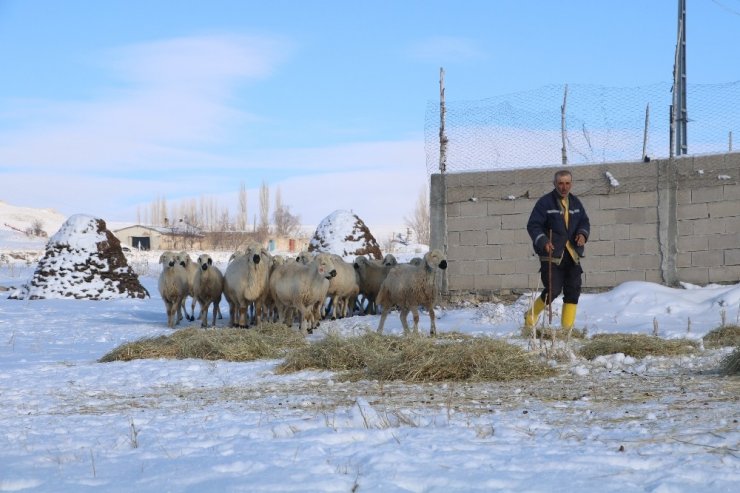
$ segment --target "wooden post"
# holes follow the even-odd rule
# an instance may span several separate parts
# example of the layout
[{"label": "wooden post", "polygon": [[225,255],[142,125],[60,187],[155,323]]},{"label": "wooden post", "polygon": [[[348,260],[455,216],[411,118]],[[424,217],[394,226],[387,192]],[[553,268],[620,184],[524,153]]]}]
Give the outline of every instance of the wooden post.
[{"label": "wooden post", "polygon": [[561,107],[561,127],[562,149],[561,148],[562,156],[562,164],[567,166],[568,159],[567,161],[566,139],[567,141],[566,130],[566,108],[568,88],[566,83],[564,93],[563,103]]},{"label": "wooden post", "polygon": [[732,131],[729,131],[729,143],[728,141],[729,152],[732,152],[733,148],[733,135]]},{"label": "wooden post", "polygon": [[447,146],[448,140],[445,131],[445,120],[446,114],[445,97],[444,74],[445,76],[444,68],[440,68],[440,127],[439,132],[440,148],[439,167],[441,175],[446,173],[447,159]]},{"label": "wooden post", "polygon": [[642,161],[645,162],[647,154],[646,148],[647,148],[648,135],[649,121],[649,113],[650,107],[649,102],[646,107],[645,116],[644,131],[643,140]]}]

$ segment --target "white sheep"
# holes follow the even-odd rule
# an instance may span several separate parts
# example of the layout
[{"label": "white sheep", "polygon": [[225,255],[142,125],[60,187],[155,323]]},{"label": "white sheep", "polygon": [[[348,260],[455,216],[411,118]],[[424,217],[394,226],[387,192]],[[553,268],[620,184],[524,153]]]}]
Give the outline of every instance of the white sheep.
[{"label": "white sheep", "polygon": [[398,306],[400,313],[400,318],[403,326],[404,334],[409,334],[409,328],[407,318],[409,311],[413,313],[414,333],[418,334],[418,328],[419,316],[418,307],[423,306],[428,310],[431,323],[430,336],[436,335],[436,328],[434,306],[436,301],[437,289],[435,279],[436,269],[446,269],[447,262],[443,253],[436,249],[424,254],[422,265],[404,264],[398,265],[391,270],[382,284],[376,300],[382,308],[382,312],[377,332],[382,333],[385,321],[393,306]]},{"label": "white sheep", "polygon": [[[279,319],[277,308],[269,288],[269,280],[268,282],[268,292],[265,301],[265,319],[271,322],[277,322]],[[270,278],[277,267],[286,263],[287,259],[285,256],[279,255],[272,256],[272,265],[270,271]]]},{"label": "white sheep", "polygon": [[[194,311],[196,300],[194,294],[193,284],[198,267],[192,260],[189,254],[185,251],[177,252],[177,260],[185,269],[187,273],[188,287],[188,294],[184,300],[183,298],[182,308],[185,314],[185,318],[191,321],[195,321]],[[191,312],[188,314],[186,301],[188,296],[191,297]],[[180,314],[177,317],[182,318]]]},{"label": "white sheep", "polygon": [[330,254],[336,271],[336,276],[330,279],[330,283],[327,295],[330,299],[331,319],[343,318],[350,315],[350,307],[354,307],[355,301],[359,293],[359,274],[350,263],[346,262],[341,256],[334,254]]},{"label": "white sheep", "polygon": [[198,257],[196,265],[199,267],[195,275],[193,286],[194,299],[198,301],[200,308],[201,327],[207,327],[208,309],[211,303],[213,303],[212,324],[215,328],[217,315],[220,311],[218,307],[222,297],[223,287],[224,282],[222,273],[214,263],[210,255],[206,254],[202,254]]},{"label": "white sheep", "polygon": [[354,269],[357,270],[359,279],[359,292],[367,303],[367,306],[362,310],[363,314],[377,314],[376,299],[377,295],[384,280],[392,268],[397,265],[397,259],[391,254],[387,254],[382,261],[371,260],[363,256],[357,257],[353,265]]},{"label": "white sheep", "polygon": [[254,309],[254,317],[252,321],[256,324],[260,323],[269,287],[269,280],[272,258],[267,249],[255,243],[247,246],[244,255],[235,255],[232,261],[228,264],[224,277],[224,293],[229,303],[231,324],[247,327],[250,321],[248,312],[251,305]]},{"label": "white sheep", "polygon": [[180,309],[184,299],[188,294],[188,289],[187,272],[178,260],[176,252],[166,251],[160,256],[159,263],[164,265],[159,277],[158,284],[159,292],[164,302],[168,319],[168,327],[173,328],[180,320]]},{"label": "white sheep", "polygon": [[288,262],[275,268],[270,278],[270,289],[271,295],[278,309],[280,321],[288,326],[292,325],[294,311],[298,312],[300,319],[299,327],[302,334],[311,333],[317,322],[314,315],[317,305],[323,304],[326,298],[330,279],[337,274],[331,258],[328,254],[318,254],[310,264],[303,264],[299,262]]}]

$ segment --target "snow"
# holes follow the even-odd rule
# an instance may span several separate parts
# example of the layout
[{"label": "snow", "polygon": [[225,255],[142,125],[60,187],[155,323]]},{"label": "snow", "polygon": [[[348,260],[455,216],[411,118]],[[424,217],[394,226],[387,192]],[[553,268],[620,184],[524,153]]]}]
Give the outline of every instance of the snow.
[{"label": "snow", "polygon": [[[274,373],[278,360],[237,363],[194,360],[141,360],[100,364],[97,359],[125,342],[170,333],[156,287],[159,252],[131,252],[130,260],[152,299],[76,300],[72,299],[0,300],[0,492],[162,491],[399,492],[567,491],[572,492],[704,492],[735,491],[740,483],[739,377],[721,377],[714,371],[732,348],[705,350],[693,356],[634,358],[620,354],[552,363],[559,375],[546,380],[475,384],[455,382],[419,385],[370,381],[347,383],[327,371],[305,371],[284,376]],[[740,284],[670,288],[646,282],[628,282],[604,293],[582,295],[575,324],[592,334],[610,332],[652,333],[656,324],[661,337],[699,339],[722,322],[739,322]],[[495,337],[526,345],[518,335],[530,294],[513,303],[488,303],[438,310],[438,331]],[[331,330],[348,336],[378,327],[378,315],[323,322],[311,339],[318,339]],[[0,264],[0,286],[18,286],[31,276],[35,267],[19,259]],[[388,334],[403,332],[396,313],[385,323]],[[230,252],[213,252],[214,260],[223,271]],[[65,232],[70,243],[79,241],[77,228]],[[422,313],[421,327],[428,331],[429,319]],[[562,304],[554,304],[555,323]],[[0,254],[10,248],[0,239]]]}]

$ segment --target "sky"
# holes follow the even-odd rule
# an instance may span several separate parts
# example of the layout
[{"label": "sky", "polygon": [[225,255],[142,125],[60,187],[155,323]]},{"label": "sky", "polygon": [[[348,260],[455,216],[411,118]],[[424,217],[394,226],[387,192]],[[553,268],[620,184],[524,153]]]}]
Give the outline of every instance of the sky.
[{"label": "sky", "polygon": [[[191,491],[256,492],[500,492],[711,493],[736,491],[740,476],[737,377],[723,377],[716,372],[733,348],[705,349],[688,356],[635,358],[619,353],[588,360],[576,357],[554,361],[536,344],[533,351],[556,370],[552,379],[487,383],[447,382],[425,385],[364,380],[349,384],[331,371],[305,371],[281,375],[275,370],[282,360],[243,362],[153,359],[99,364],[98,359],[124,343],[171,334],[157,289],[157,252],[130,252],[128,261],[152,296],[145,299],[76,300],[52,297],[52,293],[75,294],[91,285],[82,281],[75,286],[49,274],[47,283],[65,288],[46,291],[50,299],[18,301],[0,294],[0,492],[187,492]],[[658,337],[700,339],[722,321],[736,325],[740,316],[740,284],[670,287],[644,282],[626,282],[607,292],[582,294],[575,326],[591,335],[602,333],[652,334],[658,326]],[[528,342],[519,336],[522,316],[532,295],[526,293],[514,303],[481,303],[436,310],[438,333],[498,338],[526,349]],[[0,287],[17,287],[29,281],[45,248],[43,240],[17,248],[10,232],[1,231],[0,254],[25,253],[31,261],[16,257],[0,264]],[[379,315],[325,321],[308,339],[313,343],[331,333],[349,338],[377,328]],[[85,264],[96,251],[94,230],[64,227],[55,240],[78,247],[73,255],[58,255],[72,264]],[[403,333],[396,311],[386,320],[385,334]],[[225,270],[228,252],[212,252],[216,266]],[[553,326],[558,327],[561,299],[553,303]],[[422,312],[419,328],[427,335],[430,318]],[[401,262],[418,253],[396,252]],[[217,320],[217,330],[222,330],[226,320]],[[179,329],[200,324],[182,322]]]},{"label": "sky", "polygon": [[[305,225],[315,225],[338,208],[356,212],[370,226],[403,224],[428,186],[424,134],[427,103],[439,101],[439,70],[445,68],[446,100],[476,100],[555,84],[578,83],[628,87],[671,81],[677,29],[677,1],[557,2],[524,0],[443,2],[439,1],[173,1],[0,1],[0,159],[0,200],[19,206],[53,208],[68,216],[83,212],[111,221],[136,222],[137,212],[162,197],[169,203],[207,197],[236,213],[241,182],[248,188],[248,217],[258,215],[258,189],[265,182]],[[731,62],[740,43],[740,0],[687,0],[688,82],[706,84],[740,80],[740,65]]]}]

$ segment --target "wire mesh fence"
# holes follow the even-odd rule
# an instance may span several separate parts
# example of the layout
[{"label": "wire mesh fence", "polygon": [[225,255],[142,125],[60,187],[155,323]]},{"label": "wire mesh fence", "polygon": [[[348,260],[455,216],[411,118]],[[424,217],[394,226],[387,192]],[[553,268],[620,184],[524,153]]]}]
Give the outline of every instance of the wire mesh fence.
[{"label": "wire mesh fence", "polygon": [[[445,132],[447,140],[446,172],[453,172],[562,165],[563,134],[561,130],[561,109],[566,85],[549,85],[538,89],[479,100],[463,101],[445,101]],[[587,164],[642,160],[644,151],[649,158],[667,158],[670,154],[670,107],[672,100],[671,83],[660,83],[637,87],[611,87],[596,85],[568,85],[565,109],[565,146],[568,164]],[[687,86],[687,119],[688,155],[733,151],[732,135],[740,139],[740,80],[732,83]],[[440,101],[428,101],[425,123],[425,146],[428,174],[439,172],[439,153]]]}]

